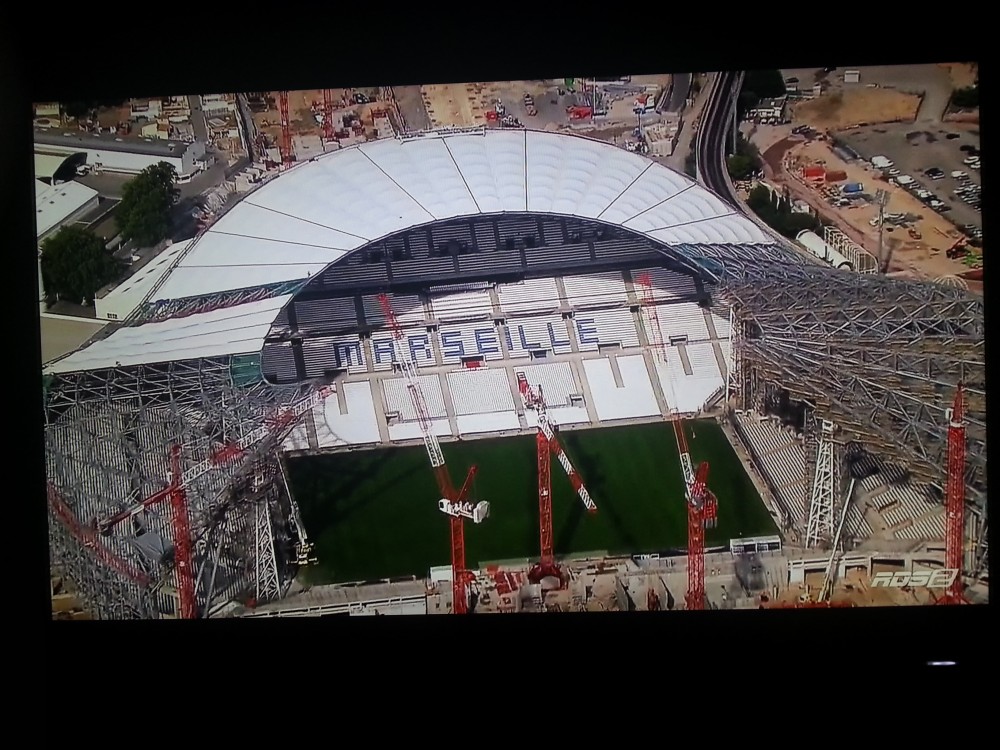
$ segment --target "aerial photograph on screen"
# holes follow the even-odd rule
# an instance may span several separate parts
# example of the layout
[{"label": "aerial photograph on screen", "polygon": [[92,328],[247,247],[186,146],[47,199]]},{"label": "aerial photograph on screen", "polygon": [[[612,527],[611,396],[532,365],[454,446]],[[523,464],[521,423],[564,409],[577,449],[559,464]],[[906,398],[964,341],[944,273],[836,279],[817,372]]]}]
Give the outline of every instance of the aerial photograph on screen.
[{"label": "aerial photograph on screen", "polygon": [[337,89],[182,94],[34,104],[34,165],[52,612],[57,619],[163,619],[711,610],[976,604],[988,601],[984,329],[978,71],[974,63],[856,66]]}]

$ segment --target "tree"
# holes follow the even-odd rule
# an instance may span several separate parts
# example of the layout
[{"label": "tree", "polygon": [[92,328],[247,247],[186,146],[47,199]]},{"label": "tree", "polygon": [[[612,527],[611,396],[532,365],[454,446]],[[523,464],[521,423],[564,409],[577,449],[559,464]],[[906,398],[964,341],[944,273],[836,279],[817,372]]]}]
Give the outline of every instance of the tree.
[{"label": "tree", "polygon": [[58,233],[43,242],[41,248],[41,265],[42,279],[48,307],[61,299],[77,304],[93,305],[94,296],[98,290],[119,278],[126,265],[105,248],[105,241],[88,230],[77,227],[69,226],[60,229]]},{"label": "tree", "polygon": [[727,165],[730,176],[733,180],[744,180],[749,179],[756,170],[755,166],[751,158],[745,155],[736,154],[727,158]]},{"label": "tree", "polygon": [[978,93],[978,86],[955,89],[952,95],[952,102],[955,107],[966,109],[972,109],[979,106]]},{"label": "tree", "polygon": [[85,117],[95,110],[103,107],[107,108],[120,107],[125,103],[121,100],[89,100],[85,101],[75,101],[63,103],[62,107],[63,111],[68,117],[75,118]]},{"label": "tree", "polygon": [[173,166],[164,161],[147,168],[125,185],[120,202],[116,210],[116,220],[125,240],[133,240],[141,246],[153,246],[169,235],[171,224],[171,210],[177,200],[179,192],[175,186],[176,172]]},{"label": "tree", "polygon": [[691,150],[685,158],[684,169],[685,174],[693,178],[696,178],[696,160],[697,158],[694,150]]}]

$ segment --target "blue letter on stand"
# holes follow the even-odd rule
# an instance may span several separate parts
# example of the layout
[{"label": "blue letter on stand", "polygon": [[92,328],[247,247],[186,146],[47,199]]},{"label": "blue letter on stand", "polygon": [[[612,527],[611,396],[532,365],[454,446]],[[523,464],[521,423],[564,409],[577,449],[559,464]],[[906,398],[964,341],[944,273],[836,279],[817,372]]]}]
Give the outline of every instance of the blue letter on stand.
[{"label": "blue letter on stand", "polygon": [[373,352],[376,363],[380,364],[385,361],[393,362],[395,359],[394,346],[392,340],[385,339],[377,340],[373,340]]},{"label": "blue letter on stand", "polygon": [[504,324],[503,329],[506,341],[509,353],[515,350],[514,349],[511,337],[509,326],[505,325]]},{"label": "blue letter on stand", "polygon": [[495,353],[499,351],[496,345],[495,331],[492,329],[478,329],[474,332],[478,353],[484,355],[490,353]]},{"label": "blue letter on stand", "polygon": [[425,335],[418,335],[416,336],[409,336],[408,341],[411,357],[413,360],[417,360],[417,350],[421,351],[424,355],[423,359],[430,359],[430,353],[428,349],[428,337]]},{"label": "blue letter on stand", "polygon": [[446,357],[461,357],[465,355],[464,343],[461,339],[461,331],[449,331],[441,334],[442,355]]},{"label": "blue letter on stand", "polygon": [[540,348],[540,343],[529,343],[526,338],[523,326],[518,326],[519,336],[522,347],[527,350],[536,349]]},{"label": "blue letter on stand", "polygon": [[339,366],[344,367],[346,362],[347,367],[355,365],[354,359],[356,356],[358,365],[363,364],[361,354],[360,344],[357,342],[337,342],[335,346],[337,362]]},{"label": "blue letter on stand", "polygon": [[547,325],[551,343],[554,349],[561,346],[571,346],[571,342],[568,340],[561,340],[557,338],[553,323],[549,322]]},{"label": "blue letter on stand", "polygon": [[[599,340],[597,333],[596,327],[593,327],[594,319],[577,319],[577,328],[579,336],[579,340],[581,344],[598,344]],[[587,325],[587,330],[583,327]]]}]

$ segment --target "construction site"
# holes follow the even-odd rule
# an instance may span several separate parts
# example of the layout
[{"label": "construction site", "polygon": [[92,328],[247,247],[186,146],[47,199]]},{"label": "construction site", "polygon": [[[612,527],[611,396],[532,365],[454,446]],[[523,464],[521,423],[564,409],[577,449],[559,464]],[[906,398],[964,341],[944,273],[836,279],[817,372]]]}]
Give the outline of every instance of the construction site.
[{"label": "construction site", "polygon": [[[956,289],[859,274],[839,275],[790,251],[690,179],[634,153],[573,135],[526,128],[524,138],[504,137],[507,103],[494,98],[491,127],[387,136],[404,123],[390,91],[249,95],[261,154],[281,173],[211,220],[131,319],[45,368],[46,438],[53,559],[93,616],[111,619],[499,612],[706,609],[897,604],[983,600],[987,595],[982,301]],[[421,503],[447,521],[449,564],[391,579],[311,586],[298,574],[316,563],[316,547],[288,479],[287,456],[421,445],[437,491]],[[590,490],[599,483],[565,447],[564,431],[637,422],[668,423],[673,434],[659,456],[677,467],[677,482],[664,481],[664,501],[682,510],[683,548],[631,554],[556,554],[552,486],[566,483],[583,520],[609,510]],[[535,436],[537,552],[529,559],[477,568],[466,559],[466,527],[487,524],[503,503],[474,493],[478,463],[452,467],[443,444],[513,434]],[[706,538],[727,512],[715,455],[698,456],[694,419],[717,421],[774,523],[775,534],[739,537],[706,549]],[[882,571],[910,577],[937,569],[963,571],[940,592],[872,585]],[[878,359],[856,357],[855,343],[874,337],[897,369],[889,374]],[[841,401],[851,366],[866,372],[865,392]],[[261,238],[261,211],[285,217]],[[567,163],[587,173],[577,181],[556,178]],[[863,300],[869,315],[842,318],[852,301]],[[527,118],[537,99],[528,91],[520,99]],[[570,217],[553,206],[589,207]],[[935,337],[948,336],[947,357]]]}]

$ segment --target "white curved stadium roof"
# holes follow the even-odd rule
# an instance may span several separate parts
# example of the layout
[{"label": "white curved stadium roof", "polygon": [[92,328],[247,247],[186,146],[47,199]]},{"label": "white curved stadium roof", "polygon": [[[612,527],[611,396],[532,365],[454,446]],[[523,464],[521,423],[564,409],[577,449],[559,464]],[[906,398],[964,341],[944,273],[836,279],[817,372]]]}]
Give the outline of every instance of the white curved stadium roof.
[{"label": "white curved stadium roof", "polygon": [[[484,131],[440,133],[371,142],[313,158],[249,194],[207,230],[177,262],[149,301],[185,298],[308,278],[359,247],[415,226],[453,218],[509,212],[537,212],[591,219],[622,227],[666,244],[773,244],[774,240],[748,219],[687,176],[603,141],[545,131],[488,129]],[[127,359],[160,362],[169,349],[172,359],[205,356],[205,345],[192,346],[190,351],[157,343],[161,336],[183,343],[166,327],[169,322],[124,329],[46,368],[53,373],[112,366]],[[242,334],[216,354],[260,351],[266,329],[256,339]],[[184,317],[185,328],[204,324],[221,335],[218,312]],[[119,343],[130,351],[141,340],[143,349],[127,357]]]}]

